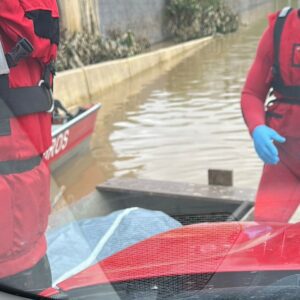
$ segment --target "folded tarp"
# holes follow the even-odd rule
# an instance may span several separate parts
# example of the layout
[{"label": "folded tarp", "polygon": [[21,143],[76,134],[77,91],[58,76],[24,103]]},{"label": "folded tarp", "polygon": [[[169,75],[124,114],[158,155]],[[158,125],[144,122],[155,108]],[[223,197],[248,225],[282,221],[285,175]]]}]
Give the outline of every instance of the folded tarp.
[{"label": "folded tarp", "polygon": [[48,248],[47,253],[52,271],[53,283],[54,287],[60,282],[75,275],[96,263],[128,247],[153,236],[182,226],[181,224],[169,216],[159,211],[152,211],[136,208],[132,208],[124,210],[117,211],[107,216],[74,222],[62,228],[50,231],[47,235]]}]

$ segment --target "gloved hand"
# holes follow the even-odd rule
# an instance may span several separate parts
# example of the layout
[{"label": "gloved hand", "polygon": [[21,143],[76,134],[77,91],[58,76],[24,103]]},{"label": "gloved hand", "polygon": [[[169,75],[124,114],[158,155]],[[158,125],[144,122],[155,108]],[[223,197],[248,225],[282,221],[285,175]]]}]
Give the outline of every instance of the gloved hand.
[{"label": "gloved hand", "polygon": [[254,143],[255,149],[258,155],[263,161],[264,163],[269,164],[276,165],[279,161],[279,156],[278,151],[276,147],[273,142],[275,141],[279,143],[283,143],[287,140],[285,138],[279,135],[276,131],[269,127],[265,125],[260,125],[255,128],[252,134],[253,139]]}]

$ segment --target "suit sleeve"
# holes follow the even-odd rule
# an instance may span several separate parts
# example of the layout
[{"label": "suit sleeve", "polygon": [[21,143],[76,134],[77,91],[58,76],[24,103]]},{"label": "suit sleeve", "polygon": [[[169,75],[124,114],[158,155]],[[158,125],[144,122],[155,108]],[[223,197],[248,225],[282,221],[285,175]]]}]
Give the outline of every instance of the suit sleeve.
[{"label": "suit sleeve", "polygon": [[245,85],[242,92],[241,101],[241,107],[244,119],[250,133],[251,135],[256,126],[265,124],[265,110],[264,105],[271,86],[273,58],[273,33],[269,27],[264,33],[260,41],[257,51],[255,59],[248,73]]},{"label": "suit sleeve", "polygon": [[37,36],[35,32],[34,23],[32,19],[26,17],[24,8],[19,0],[0,0],[0,26],[1,30],[11,41],[13,45],[17,43],[21,38],[26,38],[33,45],[34,49],[31,57],[39,60],[43,63],[49,63],[51,59],[55,56],[56,49],[56,45],[51,45],[51,40]]}]

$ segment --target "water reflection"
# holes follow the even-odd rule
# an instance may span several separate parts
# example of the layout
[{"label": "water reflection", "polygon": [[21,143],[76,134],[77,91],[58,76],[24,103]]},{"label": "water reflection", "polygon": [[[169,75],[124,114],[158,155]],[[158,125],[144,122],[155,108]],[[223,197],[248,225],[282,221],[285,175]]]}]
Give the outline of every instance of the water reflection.
[{"label": "water reflection", "polygon": [[[254,152],[249,137],[242,120],[239,106],[240,92],[248,68],[253,58],[259,37],[265,24],[263,20],[250,29],[243,29],[240,33],[224,38],[219,38],[207,47],[178,65],[172,70],[153,82],[150,89],[141,91],[138,95],[140,102],[135,109],[126,112],[124,119],[114,122],[114,129],[108,137],[116,155],[113,165],[115,169],[114,176],[132,176],[165,180],[174,180],[203,183],[207,183],[207,168],[233,169],[235,174],[235,186],[255,187],[258,181],[261,165]],[[129,101],[134,101],[133,97],[129,97]]]},{"label": "water reflection", "polygon": [[254,152],[250,138],[242,119],[240,109],[240,94],[247,72],[255,54],[258,40],[266,25],[265,12],[252,26],[241,29],[239,33],[224,37],[219,37],[203,49],[183,61],[174,68],[172,64],[161,66],[122,84],[101,97],[100,102],[104,105],[97,122],[97,129],[92,142],[92,151],[72,164],[56,172],[54,176],[59,185],[66,185],[65,194],[77,198],[91,191],[99,183],[113,177],[121,176],[176,181],[180,181],[207,184],[207,172],[209,168],[234,170],[234,186],[256,188],[259,180],[262,165]]}]

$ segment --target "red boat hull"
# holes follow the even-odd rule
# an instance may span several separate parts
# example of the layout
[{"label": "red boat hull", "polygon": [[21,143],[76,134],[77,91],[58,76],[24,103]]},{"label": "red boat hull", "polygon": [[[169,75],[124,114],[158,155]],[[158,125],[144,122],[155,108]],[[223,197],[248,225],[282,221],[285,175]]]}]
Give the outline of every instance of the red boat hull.
[{"label": "red boat hull", "polygon": [[67,160],[74,156],[77,153],[87,148],[89,140],[93,132],[94,132],[97,115],[98,110],[100,109],[100,105],[96,105],[89,107],[87,111],[82,114],[66,124],[58,126],[54,126],[52,137],[52,145],[44,154],[44,159],[48,162],[52,169],[54,169],[60,166]]},{"label": "red boat hull", "polygon": [[[285,271],[300,270],[300,224],[291,225],[287,224],[228,223],[205,223],[197,225],[187,226],[154,237],[126,249],[96,265],[63,282],[58,285],[61,290],[67,291],[83,287],[161,277],[199,274],[233,272]],[[52,288],[43,293],[48,296],[58,292]]]}]

